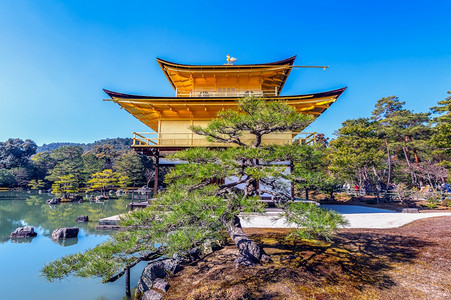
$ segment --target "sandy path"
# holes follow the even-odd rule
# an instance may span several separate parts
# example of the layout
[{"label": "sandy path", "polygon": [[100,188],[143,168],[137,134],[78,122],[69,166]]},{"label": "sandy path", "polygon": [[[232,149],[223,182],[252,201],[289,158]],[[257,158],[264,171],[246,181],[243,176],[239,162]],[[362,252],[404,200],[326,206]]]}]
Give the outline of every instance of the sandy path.
[{"label": "sandy path", "polygon": [[[370,208],[371,210],[357,206],[351,206],[335,206],[337,211],[341,211],[344,218],[348,220],[349,224],[346,228],[396,228],[420,219],[443,216],[451,216],[451,212],[418,213],[400,213],[382,209]],[[292,228],[293,226],[287,223],[285,219],[280,217],[280,212],[272,211],[262,215],[250,215],[241,217],[242,226],[246,228]]]}]

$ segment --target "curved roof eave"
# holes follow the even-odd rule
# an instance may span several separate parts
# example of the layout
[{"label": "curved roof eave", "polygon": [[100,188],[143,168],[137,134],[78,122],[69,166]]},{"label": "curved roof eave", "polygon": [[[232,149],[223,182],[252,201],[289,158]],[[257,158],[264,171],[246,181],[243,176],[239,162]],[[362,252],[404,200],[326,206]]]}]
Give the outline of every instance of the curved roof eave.
[{"label": "curved roof eave", "polygon": [[[197,65],[181,64],[168,61],[158,58],[156,59],[161,69],[172,86],[176,90],[177,88],[172,79],[165,68],[165,66],[173,67],[182,70],[190,70],[221,69],[234,70],[241,69],[254,69],[267,68],[270,66],[274,66],[293,65],[297,55],[292,56],[292,57],[279,61],[262,64],[251,64],[235,65],[231,64],[217,65]],[[279,95],[283,87],[287,78],[291,71],[291,67],[286,73],[284,77],[281,85],[278,91]]]},{"label": "curved roof eave", "polygon": [[[148,99],[156,99],[179,100],[205,100],[209,99],[216,100],[220,99],[235,100],[243,98],[241,97],[167,97],[149,96],[128,94],[120,93],[112,91],[105,89],[103,89],[105,93],[113,99],[117,98],[122,99],[136,99],[134,100],[143,99],[141,100]],[[311,97],[318,98],[323,97],[334,96],[338,97],[348,88],[343,86],[343,88],[317,93],[304,94],[300,95],[281,96],[277,96],[263,97],[269,99],[285,99],[301,97]]]},{"label": "curved roof eave", "polygon": [[268,65],[293,65],[294,62],[297,56],[295,55],[291,57],[283,60],[274,62],[262,64],[252,64],[234,65],[230,64],[218,65],[197,65],[181,64],[172,62],[158,58],[156,59],[160,66],[161,67],[165,65],[171,66],[179,68],[197,69],[212,68],[223,68],[230,69],[247,68],[252,67],[250,68],[258,67],[263,68],[267,66]]}]

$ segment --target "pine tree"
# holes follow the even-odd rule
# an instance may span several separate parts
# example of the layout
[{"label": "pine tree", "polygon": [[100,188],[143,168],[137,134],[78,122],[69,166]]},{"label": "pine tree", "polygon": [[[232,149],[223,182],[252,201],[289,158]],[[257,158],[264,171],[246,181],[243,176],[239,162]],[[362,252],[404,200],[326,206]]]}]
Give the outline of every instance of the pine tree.
[{"label": "pine tree", "polygon": [[360,186],[365,187],[366,192],[376,191],[376,185],[382,185],[381,174],[381,170],[384,169],[383,160],[385,155],[382,146],[382,142],[379,138],[378,133],[378,125],[367,118],[343,121],[342,127],[338,131],[338,137],[330,143],[330,147],[331,151],[329,156],[331,165],[330,168],[337,176],[343,180],[359,183]]},{"label": "pine tree", "polygon": [[[431,136],[430,142],[436,149],[435,154],[440,155],[441,165],[446,166],[449,168],[451,167],[451,96],[448,96],[445,100],[439,101],[437,106],[432,107],[431,109],[434,114],[439,114],[432,121],[435,126],[433,128],[433,132]],[[451,95],[451,94],[451,90],[447,92]]]},{"label": "pine tree", "polygon": [[260,99],[249,97],[239,101],[237,110],[223,110],[206,128],[195,126],[191,128],[194,133],[205,136],[212,142],[229,144],[233,147],[209,148],[194,148],[179,152],[171,158],[181,160],[187,163],[179,164],[166,175],[167,190],[160,193],[148,208],[127,214],[122,222],[125,230],[112,236],[111,240],[81,254],[70,255],[45,266],[42,273],[49,279],[62,278],[71,274],[84,277],[93,276],[101,276],[104,282],[114,281],[140,261],[152,259],[159,255],[167,255],[198,246],[208,239],[221,239],[225,232],[236,245],[239,251],[236,263],[240,265],[251,266],[271,259],[257,243],[250,238],[242,229],[239,215],[252,212],[260,213],[264,212],[264,204],[259,201],[261,195],[270,195],[274,202],[284,210],[287,218],[299,226],[298,235],[314,237],[329,237],[336,227],[345,223],[344,219],[339,215],[312,205],[293,202],[289,184],[290,175],[286,165],[280,164],[288,159],[297,159],[297,153],[303,153],[298,147],[308,147],[297,145],[264,145],[265,135],[302,130],[312,121],[311,117],[297,113],[292,107],[280,102],[270,102]]},{"label": "pine tree", "polygon": [[58,195],[62,195],[63,198],[66,198],[68,194],[75,193],[79,192],[78,186],[78,182],[75,176],[71,174],[69,175],[65,175],[61,176],[56,180],[52,186],[52,193]]},{"label": "pine tree", "polygon": [[106,194],[106,189],[109,188],[116,188],[118,187],[118,183],[119,175],[115,172],[114,172],[110,169],[106,169],[101,172],[99,172],[92,174],[92,179],[91,179],[87,182],[90,186],[91,190],[101,190],[103,195],[105,196]]}]

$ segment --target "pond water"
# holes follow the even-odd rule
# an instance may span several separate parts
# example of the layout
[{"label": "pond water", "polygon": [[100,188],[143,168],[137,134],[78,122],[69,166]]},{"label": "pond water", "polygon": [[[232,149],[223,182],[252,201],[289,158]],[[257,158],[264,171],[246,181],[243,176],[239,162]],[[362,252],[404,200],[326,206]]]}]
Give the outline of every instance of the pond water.
[{"label": "pond water", "polygon": [[[86,250],[95,246],[108,239],[111,232],[97,231],[95,229],[99,219],[119,214],[127,211],[126,205],[131,201],[126,198],[111,200],[101,203],[91,203],[87,201],[80,203],[64,203],[56,205],[49,205],[44,202],[53,196],[49,195],[44,195],[10,192],[0,192],[0,299],[103,299],[126,299],[124,277],[113,283],[102,284],[99,278],[89,279],[72,277],[59,281],[49,282],[40,276],[40,271],[44,264],[66,255]],[[51,240],[50,235],[56,228],[75,226],[81,228],[77,239],[68,239],[63,243],[56,243]],[[12,240],[8,237],[13,230],[24,225],[33,226],[38,235],[34,239]],[[136,285],[145,263],[142,263],[131,270],[131,287]],[[76,223],[75,218],[81,215],[89,215],[90,223]]]}]

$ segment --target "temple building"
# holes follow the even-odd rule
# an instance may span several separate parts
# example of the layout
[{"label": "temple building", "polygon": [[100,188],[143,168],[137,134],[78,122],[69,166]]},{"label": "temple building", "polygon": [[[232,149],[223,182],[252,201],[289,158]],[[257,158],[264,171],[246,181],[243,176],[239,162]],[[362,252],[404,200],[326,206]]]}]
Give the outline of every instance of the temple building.
[{"label": "temple building", "polygon": [[[236,108],[238,99],[251,95],[262,97],[268,101],[281,100],[295,108],[298,112],[312,115],[316,117],[320,115],[336,101],[346,88],[311,94],[284,96],[279,95],[292,69],[305,66],[294,66],[296,56],[280,61],[262,64],[233,65],[228,55],[228,63],[223,65],[192,65],[180,64],[158,59],[158,63],[175,92],[174,97],[145,96],[119,93],[108,90],[104,90],[111,99],[104,99],[116,103],[150,128],[152,132],[144,133],[134,133],[132,148],[142,153],[154,156],[156,160],[156,171],[154,191],[158,190],[158,168],[162,163],[162,158],[169,153],[192,147],[229,147],[231,144],[211,143],[202,136],[196,135],[189,130],[189,125],[206,125],[211,119],[215,118],[220,110]],[[315,133],[288,132],[267,135],[262,143],[271,144],[281,144],[292,143],[311,144],[315,143]]]}]

